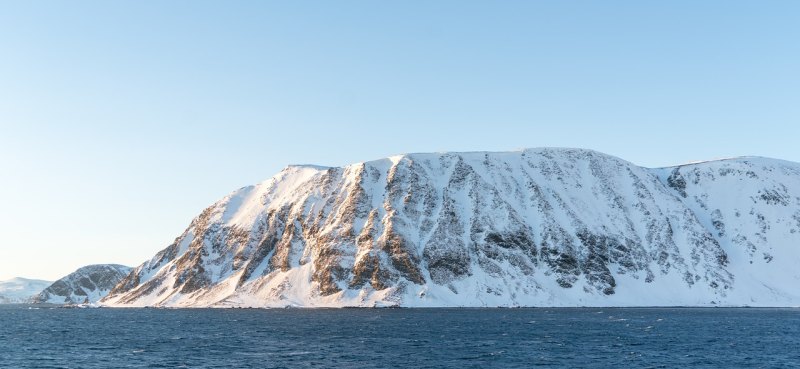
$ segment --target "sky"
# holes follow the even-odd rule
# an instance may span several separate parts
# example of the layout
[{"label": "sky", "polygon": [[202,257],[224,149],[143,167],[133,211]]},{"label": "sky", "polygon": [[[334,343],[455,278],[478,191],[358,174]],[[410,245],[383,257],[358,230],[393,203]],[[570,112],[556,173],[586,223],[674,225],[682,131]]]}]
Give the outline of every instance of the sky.
[{"label": "sky", "polygon": [[548,146],[591,148],[650,168],[746,154],[800,161],[800,1],[721,1],[278,1],[0,1],[0,281],[17,276],[55,280],[86,264],[113,263],[137,266],[171,243],[201,210],[235,189],[267,179],[289,164],[344,165],[408,152],[499,151]]}]

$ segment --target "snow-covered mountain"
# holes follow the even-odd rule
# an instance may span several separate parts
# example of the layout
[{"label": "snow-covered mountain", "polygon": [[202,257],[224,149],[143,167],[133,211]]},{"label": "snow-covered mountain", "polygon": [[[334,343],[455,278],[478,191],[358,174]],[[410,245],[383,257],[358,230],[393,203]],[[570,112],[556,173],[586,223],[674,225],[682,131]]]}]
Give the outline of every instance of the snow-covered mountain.
[{"label": "snow-covered mountain", "polygon": [[116,286],[103,303],[112,306],[465,306],[602,306],[709,305],[800,306],[800,164],[764,158],[740,158],[649,170],[593,150],[544,148],[509,152],[410,154],[336,168],[291,165],[267,181],[235,191],[203,211],[171,245],[137,268]]},{"label": "snow-covered mountain", "polygon": [[21,278],[13,278],[9,280],[0,281],[0,304],[13,303],[26,303],[34,296],[38,294],[52,283],[51,281]]},{"label": "snow-covered mountain", "polygon": [[112,264],[98,264],[85,266],[49,285],[31,300],[36,303],[70,304],[93,303],[98,301],[107,295],[112,288],[129,273],[131,272],[132,268],[120,265]]}]

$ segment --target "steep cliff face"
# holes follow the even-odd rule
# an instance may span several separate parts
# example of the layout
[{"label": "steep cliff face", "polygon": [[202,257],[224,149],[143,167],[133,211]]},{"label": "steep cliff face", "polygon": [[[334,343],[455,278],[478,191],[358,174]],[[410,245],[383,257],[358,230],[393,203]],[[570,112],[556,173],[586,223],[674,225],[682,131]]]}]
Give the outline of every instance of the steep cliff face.
[{"label": "steep cliff face", "polygon": [[573,149],[535,149],[502,153],[410,154],[338,168],[291,166],[261,184],[240,189],[203,211],[177,240],[123,279],[103,302],[108,305],[203,306],[447,306],[698,305],[721,304],[785,305],[800,304],[800,292],[796,287],[800,273],[791,269],[776,271],[771,267],[800,262],[798,246],[800,239],[800,165],[768,159],[739,159],[662,169],[647,169],[594,151]]},{"label": "steep cliff face", "polygon": [[107,295],[110,290],[131,271],[130,267],[112,264],[101,264],[97,265],[91,265],[83,267],[51,284],[40,293],[33,298],[31,302],[38,303],[69,304],[94,303]]},{"label": "steep cliff face", "polygon": [[5,281],[0,281],[0,304],[15,303],[26,303],[30,301],[32,297],[38,294],[53,282],[48,281],[22,278],[13,278]]}]

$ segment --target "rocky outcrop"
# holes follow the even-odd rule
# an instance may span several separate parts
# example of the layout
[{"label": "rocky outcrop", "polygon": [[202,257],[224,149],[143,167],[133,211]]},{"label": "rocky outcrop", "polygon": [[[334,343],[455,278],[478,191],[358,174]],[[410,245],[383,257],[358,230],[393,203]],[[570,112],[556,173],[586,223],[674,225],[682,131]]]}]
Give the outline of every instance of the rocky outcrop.
[{"label": "rocky outcrop", "polygon": [[175,242],[125,277],[102,302],[109,305],[158,306],[358,306],[630,305],[793,304],[800,302],[793,265],[800,261],[800,165],[771,159],[743,158],[650,170],[595,151],[575,149],[533,149],[516,152],[484,153],[409,154],[337,168],[292,165],[261,184],[240,189],[204,210]]}]

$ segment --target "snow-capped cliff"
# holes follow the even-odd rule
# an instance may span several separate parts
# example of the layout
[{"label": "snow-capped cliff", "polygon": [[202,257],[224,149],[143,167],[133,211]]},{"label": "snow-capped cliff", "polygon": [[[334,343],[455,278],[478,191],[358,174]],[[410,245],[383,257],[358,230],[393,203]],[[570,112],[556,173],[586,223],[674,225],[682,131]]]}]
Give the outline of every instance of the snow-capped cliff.
[{"label": "snow-capped cliff", "polygon": [[98,264],[85,266],[51,284],[34,297],[31,302],[40,303],[67,304],[95,303],[107,295],[110,290],[132,270],[130,267],[113,264]]},{"label": "snow-capped cliff", "polygon": [[34,296],[38,294],[52,283],[51,281],[22,278],[14,278],[0,282],[0,304],[13,303],[26,303]]},{"label": "snow-capped cliff", "polygon": [[137,268],[117,285],[103,303],[112,306],[517,306],[529,306],[800,305],[800,272],[794,266],[800,263],[800,164],[761,158],[742,158],[650,170],[598,152],[576,149],[532,149],[517,152],[409,154],[337,168],[292,165],[265,182],[237,190],[203,211],[174,243]]}]

